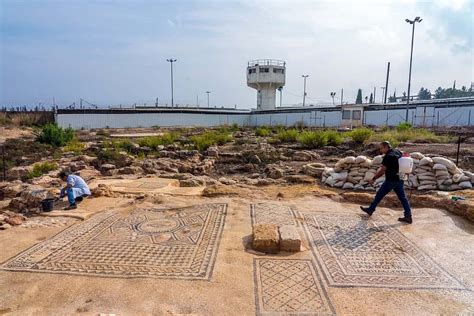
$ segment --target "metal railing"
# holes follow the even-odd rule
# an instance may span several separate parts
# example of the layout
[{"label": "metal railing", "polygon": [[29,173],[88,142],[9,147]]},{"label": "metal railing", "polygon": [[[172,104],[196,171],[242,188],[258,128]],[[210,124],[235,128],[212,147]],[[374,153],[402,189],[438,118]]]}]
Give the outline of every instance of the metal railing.
[{"label": "metal railing", "polygon": [[248,62],[248,67],[261,66],[283,66],[283,68],[286,64],[286,62],[281,60],[267,59],[256,59],[258,60],[253,60]]}]

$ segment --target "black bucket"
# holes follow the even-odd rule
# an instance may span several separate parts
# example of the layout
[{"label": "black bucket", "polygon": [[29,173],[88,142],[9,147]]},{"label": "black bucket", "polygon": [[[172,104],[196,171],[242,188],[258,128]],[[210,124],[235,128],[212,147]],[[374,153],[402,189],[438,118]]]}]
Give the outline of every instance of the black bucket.
[{"label": "black bucket", "polygon": [[41,205],[43,213],[44,212],[49,212],[53,210],[54,206],[54,198],[49,198],[41,201]]}]

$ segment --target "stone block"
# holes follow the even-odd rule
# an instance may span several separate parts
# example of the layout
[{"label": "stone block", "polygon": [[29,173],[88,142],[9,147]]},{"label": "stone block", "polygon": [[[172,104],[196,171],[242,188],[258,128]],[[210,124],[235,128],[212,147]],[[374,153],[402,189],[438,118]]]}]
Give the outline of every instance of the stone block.
[{"label": "stone block", "polygon": [[301,248],[301,244],[302,242],[300,234],[296,226],[290,225],[283,225],[279,227],[280,241],[280,250],[290,252],[299,252]]},{"label": "stone block", "polygon": [[258,224],[253,227],[253,249],[261,252],[270,253],[278,253],[279,249],[279,241],[280,237],[279,235],[278,226],[274,224]]}]

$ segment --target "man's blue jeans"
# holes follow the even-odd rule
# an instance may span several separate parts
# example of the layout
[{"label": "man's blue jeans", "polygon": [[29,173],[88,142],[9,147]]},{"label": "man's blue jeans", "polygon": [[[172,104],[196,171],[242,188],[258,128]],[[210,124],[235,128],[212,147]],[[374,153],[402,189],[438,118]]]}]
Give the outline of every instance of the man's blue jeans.
[{"label": "man's blue jeans", "polygon": [[[75,199],[76,195],[74,191],[74,188],[67,188],[66,192],[67,194],[69,204],[71,205],[75,204]],[[64,189],[62,189],[61,192],[60,197],[62,198],[64,195]]]},{"label": "man's blue jeans", "polygon": [[385,181],[377,192],[375,197],[373,201],[369,207],[369,211],[374,212],[377,206],[380,202],[389,192],[393,190],[396,194],[402,205],[404,209],[404,217],[410,217],[412,216],[410,207],[409,202],[405,194],[403,180],[398,181]]}]

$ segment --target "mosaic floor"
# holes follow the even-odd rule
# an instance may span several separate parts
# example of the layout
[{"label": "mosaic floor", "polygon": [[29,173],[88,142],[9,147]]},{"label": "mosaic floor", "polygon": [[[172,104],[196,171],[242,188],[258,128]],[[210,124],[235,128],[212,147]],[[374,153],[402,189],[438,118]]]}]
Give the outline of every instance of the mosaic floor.
[{"label": "mosaic floor", "polygon": [[152,277],[207,280],[211,277],[225,220],[227,204],[207,204],[177,209],[138,209],[125,218],[113,211],[101,213],[78,225],[70,227],[57,235],[26,250],[2,265],[2,269],[9,270],[77,274],[120,277]]},{"label": "mosaic floor", "polygon": [[311,213],[298,213],[299,217],[304,218],[304,227],[311,246],[312,251],[330,286],[349,287],[378,287],[407,288],[412,289],[421,288],[434,289],[438,288],[453,289],[464,289],[463,285],[441,267],[397,230],[389,225],[381,218],[377,216],[373,216],[368,220],[355,213],[341,213],[313,212]]},{"label": "mosaic floor", "polygon": [[296,222],[294,216],[290,207],[283,205],[279,204],[263,203],[258,203],[256,204],[251,204],[251,213],[252,225],[259,224],[263,224],[270,223],[280,225],[296,225]]},{"label": "mosaic floor", "polygon": [[254,259],[254,266],[256,289],[256,310],[258,315],[329,315],[334,314],[334,310],[330,302],[326,292],[317,276],[315,269],[311,260],[264,259]]}]

